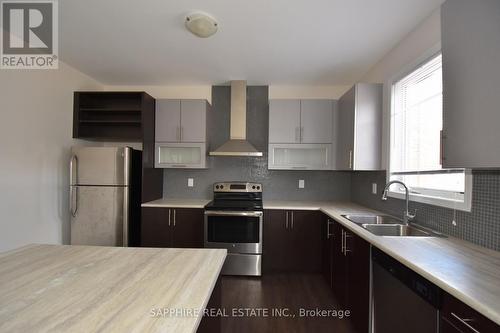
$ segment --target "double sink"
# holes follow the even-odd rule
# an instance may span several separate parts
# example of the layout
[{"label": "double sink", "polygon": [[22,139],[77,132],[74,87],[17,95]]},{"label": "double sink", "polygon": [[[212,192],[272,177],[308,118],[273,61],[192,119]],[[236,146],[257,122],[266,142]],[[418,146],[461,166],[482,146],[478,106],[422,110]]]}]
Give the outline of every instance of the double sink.
[{"label": "double sink", "polygon": [[413,224],[411,225],[407,225],[397,218],[387,215],[341,215],[350,221],[360,226],[375,235],[380,236],[407,237],[443,237],[443,235]]}]

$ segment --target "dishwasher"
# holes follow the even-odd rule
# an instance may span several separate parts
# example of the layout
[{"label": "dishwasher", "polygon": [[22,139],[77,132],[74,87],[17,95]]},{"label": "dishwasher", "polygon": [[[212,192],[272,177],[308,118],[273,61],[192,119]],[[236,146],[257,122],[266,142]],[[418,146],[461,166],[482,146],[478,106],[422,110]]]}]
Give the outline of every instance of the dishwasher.
[{"label": "dishwasher", "polygon": [[439,311],[441,300],[441,290],[432,283],[376,248],[372,248],[372,317],[373,333],[426,333],[439,332]]}]

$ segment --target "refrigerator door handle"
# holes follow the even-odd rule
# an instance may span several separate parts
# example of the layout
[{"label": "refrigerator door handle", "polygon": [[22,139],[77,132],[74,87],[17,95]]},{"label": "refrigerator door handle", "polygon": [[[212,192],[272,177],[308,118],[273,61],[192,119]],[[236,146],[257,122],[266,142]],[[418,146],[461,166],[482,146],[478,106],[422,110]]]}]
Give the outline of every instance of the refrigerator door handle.
[{"label": "refrigerator door handle", "polygon": [[123,205],[124,209],[123,214],[123,247],[128,247],[129,243],[128,241],[129,237],[129,189],[125,187],[124,192],[124,196]]},{"label": "refrigerator door handle", "polygon": [[[71,215],[75,218],[78,208],[78,188],[72,185],[76,185],[77,174],[78,170],[78,159],[76,155],[71,156],[70,165],[70,196],[69,200],[70,202],[69,206]],[[72,171],[74,170],[75,172]]]}]

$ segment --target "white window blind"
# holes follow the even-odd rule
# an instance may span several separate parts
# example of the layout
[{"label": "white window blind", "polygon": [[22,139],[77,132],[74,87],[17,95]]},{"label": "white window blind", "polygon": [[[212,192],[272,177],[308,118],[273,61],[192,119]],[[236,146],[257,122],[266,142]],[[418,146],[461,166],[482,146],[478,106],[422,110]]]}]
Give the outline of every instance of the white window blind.
[{"label": "white window blind", "polygon": [[466,172],[462,169],[442,169],[441,162],[441,133],[443,126],[442,83],[442,58],[440,53],[424,63],[396,82],[392,86],[391,135],[390,166],[390,180],[400,180],[407,184],[413,194],[460,202],[465,200]]}]

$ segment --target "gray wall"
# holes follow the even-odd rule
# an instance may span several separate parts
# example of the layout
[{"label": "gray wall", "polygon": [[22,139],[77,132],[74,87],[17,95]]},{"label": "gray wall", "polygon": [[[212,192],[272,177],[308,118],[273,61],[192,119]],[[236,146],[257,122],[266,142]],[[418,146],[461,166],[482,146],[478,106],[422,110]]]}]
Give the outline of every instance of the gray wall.
[{"label": "gray wall", "polygon": [[[264,152],[264,156],[259,158],[237,157],[209,157],[210,168],[205,170],[164,169],[164,197],[185,198],[212,198],[212,183],[222,181],[252,181],[264,183],[264,199],[289,200],[350,200],[351,180],[349,172],[319,171],[280,171],[267,169],[268,115],[268,86],[248,86],[247,91],[247,139],[258,149]],[[215,149],[229,139],[230,99],[230,86],[213,86],[212,91],[212,115],[209,128],[210,149]],[[187,178],[194,178],[194,188],[187,188]],[[305,189],[298,189],[298,179],[305,179]]]},{"label": "gray wall", "polygon": [[[410,210],[417,209],[416,222],[449,235],[495,250],[500,252],[500,171],[485,171],[473,170],[473,179],[472,208],[471,212],[455,211],[451,209],[413,202],[410,203]],[[404,200],[390,198],[386,201],[381,200],[382,191],[386,182],[386,171],[381,172],[354,172],[351,176],[351,183],[352,201],[400,217],[404,209]],[[377,183],[378,193],[375,195],[371,193],[371,183]],[[455,218],[457,225],[453,226],[452,222]]]}]

